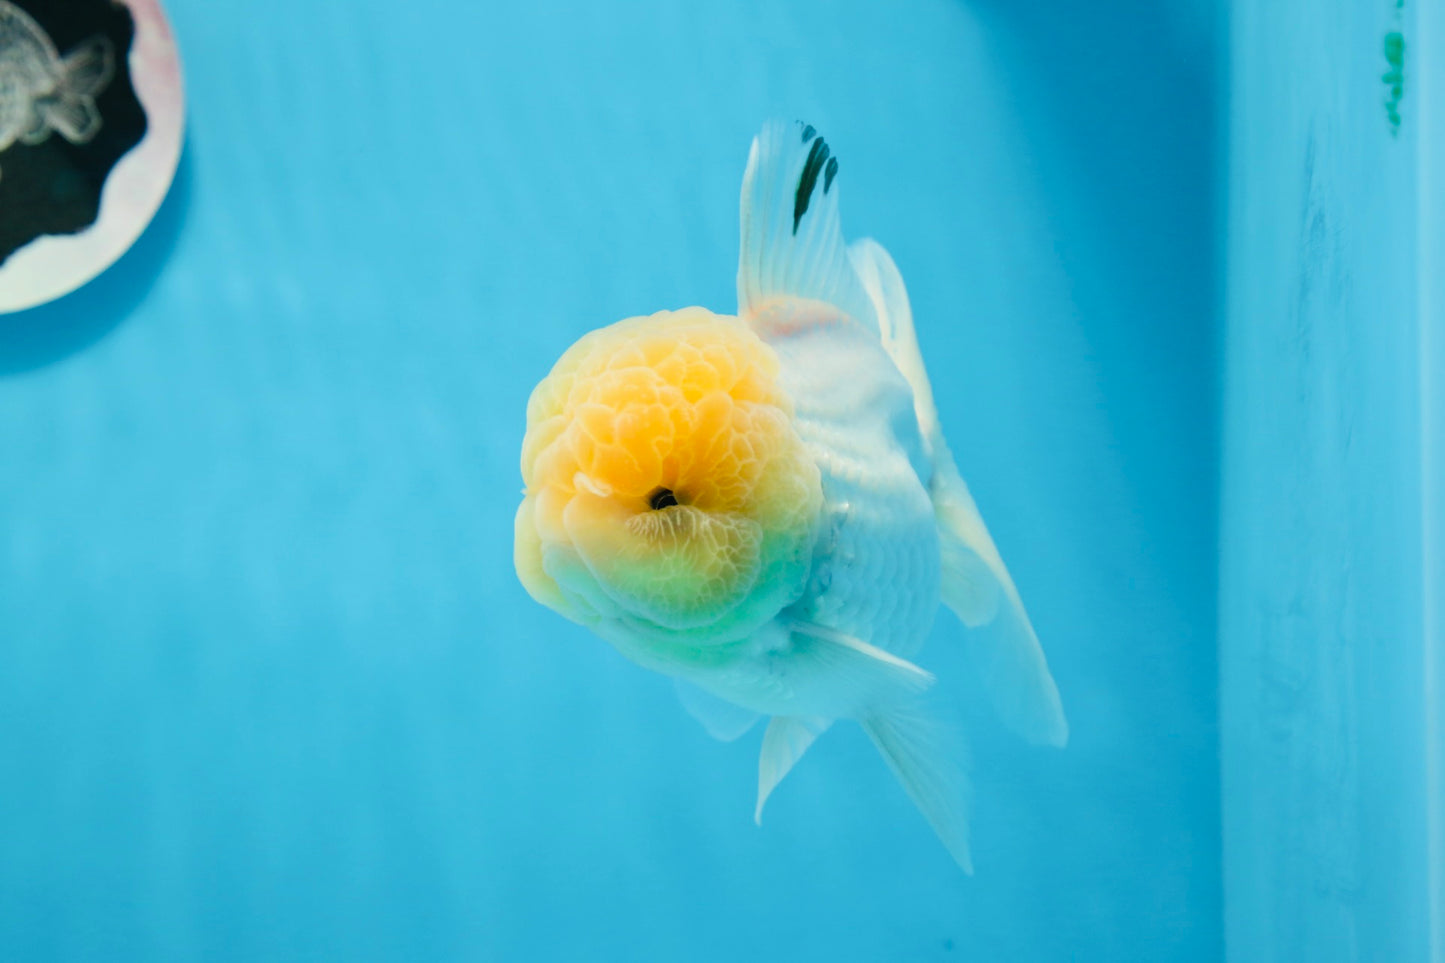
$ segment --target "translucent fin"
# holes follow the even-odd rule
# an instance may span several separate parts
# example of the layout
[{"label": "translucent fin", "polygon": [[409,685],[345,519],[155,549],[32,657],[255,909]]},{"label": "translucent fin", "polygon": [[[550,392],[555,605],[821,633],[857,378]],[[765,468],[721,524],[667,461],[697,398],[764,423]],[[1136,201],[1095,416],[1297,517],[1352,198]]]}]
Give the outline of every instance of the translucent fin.
[{"label": "translucent fin", "polygon": [[910,305],[900,272],[886,250],[872,238],[863,238],[848,247],[848,258],[861,285],[872,304],[884,347],[913,390],[915,408],[923,437],[930,442],[941,432],[930,383],[924,367],[913,324]]},{"label": "translucent fin", "polygon": [[1001,591],[999,581],[985,561],[962,541],[952,537],[940,539],[942,578],[942,596],[945,603],[969,628],[976,628],[991,623],[997,616]]},{"label": "translucent fin", "polygon": [[[1058,692],[1041,646],[1015,586],[941,437],[935,449],[935,476],[931,487],[939,528],[943,562],[943,599],[965,623],[977,627],[965,640],[971,661],[988,689],[995,709],[1008,726],[1030,742],[1060,747],[1068,742],[1068,725]],[[985,628],[977,628],[993,618],[990,608],[1005,610]]]},{"label": "translucent fin", "polygon": [[764,805],[772,792],[816,739],[831,726],[831,720],[819,718],[777,716],[773,718],[766,729],[759,759],[759,780],[754,822],[760,825]]},{"label": "translucent fin", "polygon": [[822,137],[803,123],[770,122],[753,141],[741,191],[741,242],[737,283],[740,316],[755,323],[790,300],[822,302],[873,328],[876,324],[870,303],[849,263],[839,221],[837,173],[839,164]]},{"label": "translucent fin", "polygon": [[57,85],[59,96],[67,98],[93,98],[104,90],[112,78],[114,71],[114,52],[110,40],[103,36],[95,36],[85,41],[67,54],[61,61],[61,76]]},{"label": "translucent fin", "polygon": [[43,101],[37,104],[37,109],[48,128],[57,131],[69,142],[79,145],[87,144],[101,129],[101,118],[92,100],[63,99]]},{"label": "translucent fin", "polygon": [[960,867],[967,873],[972,874],[967,814],[968,782],[963,768],[961,747],[954,747],[948,731],[911,710],[897,710],[863,720],[863,727],[911,798]]},{"label": "translucent fin", "polygon": [[944,439],[914,328],[906,290],[898,268],[880,244],[864,238],[849,248],[849,259],[873,304],[884,346],[913,389],[916,414],[935,466],[930,486],[941,540],[943,600],[968,627],[979,627],[993,622],[1004,602],[1009,614],[989,631],[969,633],[968,645],[973,662],[1005,723],[1029,741],[1062,747],[1069,734],[1059,695],[1042,650],[1014,584],[992,540]]},{"label": "translucent fin", "polygon": [[820,689],[826,689],[826,708],[816,695],[807,702],[808,712],[836,717],[857,717],[865,708],[892,703],[918,696],[933,684],[934,676],[917,665],[846,634],[808,622],[794,621],[789,623],[793,642],[791,660],[801,676]]},{"label": "translucent fin", "polygon": [[681,679],[674,678],[674,684],[679,700],[683,706],[706,730],[715,739],[725,742],[734,741],[748,731],[760,719],[760,714],[731,703]]},{"label": "translucent fin", "polygon": [[27,116],[22,123],[22,132],[18,139],[24,144],[32,146],[43,142],[51,135],[51,129],[47,117],[37,104],[32,104]]}]

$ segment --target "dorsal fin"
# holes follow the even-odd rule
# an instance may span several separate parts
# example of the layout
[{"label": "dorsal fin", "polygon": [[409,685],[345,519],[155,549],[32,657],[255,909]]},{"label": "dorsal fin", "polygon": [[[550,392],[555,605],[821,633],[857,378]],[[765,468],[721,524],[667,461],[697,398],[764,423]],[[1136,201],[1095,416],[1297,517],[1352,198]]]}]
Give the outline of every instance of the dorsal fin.
[{"label": "dorsal fin", "polygon": [[769,122],[753,141],[740,195],[741,241],[737,283],[740,317],[754,322],[781,302],[818,301],[876,330],[873,308],[850,263],[840,227],[837,178],[838,160],[812,126],[801,123]]}]

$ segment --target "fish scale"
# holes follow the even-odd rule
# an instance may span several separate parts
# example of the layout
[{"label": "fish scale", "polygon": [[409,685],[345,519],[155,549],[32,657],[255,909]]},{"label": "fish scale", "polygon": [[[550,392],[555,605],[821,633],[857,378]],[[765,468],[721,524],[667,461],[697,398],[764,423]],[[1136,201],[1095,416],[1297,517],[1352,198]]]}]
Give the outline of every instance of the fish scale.
[{"label": "fish scale", "polygon": [[921,648],[940,603],[939,543],[932,501],[915,466],[926,462],[914,412],[912,390],[871,331],[845,320],[791,330],[769,339],[782,363],[782,383],[795,403],[795,428],[820,470],[824,500],[823,521],[806,590],[789,615],[839,631],[907,659]]}]

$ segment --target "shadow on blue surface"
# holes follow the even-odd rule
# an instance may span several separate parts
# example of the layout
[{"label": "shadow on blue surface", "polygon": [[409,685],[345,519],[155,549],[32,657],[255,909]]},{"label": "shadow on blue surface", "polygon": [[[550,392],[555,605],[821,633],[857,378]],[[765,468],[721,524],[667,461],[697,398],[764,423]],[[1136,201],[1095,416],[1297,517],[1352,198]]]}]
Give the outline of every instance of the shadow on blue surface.
[{"label": "shadow on blue surface", "polygon": [[92,281],[59,299],[0,319],[0,377],[27,372],[56,363],[98,342],[133,313],[152,287],[173,250],[190,205],[192,175],[189,145],[184,146],[174,181],[151,224],[131,248],[118,261]]}]

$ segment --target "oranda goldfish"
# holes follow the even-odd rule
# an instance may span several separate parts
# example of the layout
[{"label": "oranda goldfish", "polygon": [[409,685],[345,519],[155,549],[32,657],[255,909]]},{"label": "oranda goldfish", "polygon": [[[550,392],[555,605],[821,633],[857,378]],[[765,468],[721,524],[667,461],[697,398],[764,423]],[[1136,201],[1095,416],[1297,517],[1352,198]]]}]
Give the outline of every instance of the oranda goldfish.
[{"label": "oranda goldfish", "polygon": [[772,123],[754,139],[743,180],[737,315],[693,307],[623,320],[585,335],[565,353],[531,395],[521,461],[525,492],[515,523],[515,567],[534,599],[600,635],[630,660],[676,679],[685,705],[719,738],[736,738],[762,714],[771,717],[761,744],[756,819],[770,793],[818,736],[839,718],[860,723],[957,862],[970,871],[965,774],[945,728],[931,721],[920,699],[935,677],[914,662],[943,601],[970,627],[1000,621],[989,633],[970,633],[968,652],[1006,723],[1032,741],[1062,746],[1068,729],[1055,683],[1017,592],[944,440],[899,270],[883,248],[869,239],[846,245],[840,230],[836,157],[811,125]]}]

